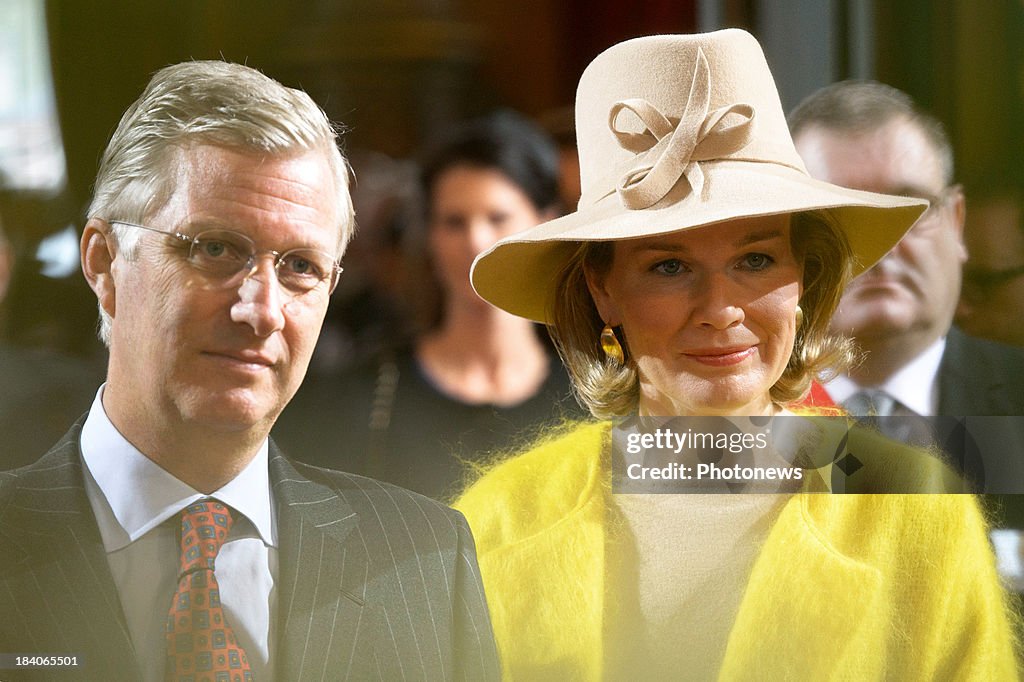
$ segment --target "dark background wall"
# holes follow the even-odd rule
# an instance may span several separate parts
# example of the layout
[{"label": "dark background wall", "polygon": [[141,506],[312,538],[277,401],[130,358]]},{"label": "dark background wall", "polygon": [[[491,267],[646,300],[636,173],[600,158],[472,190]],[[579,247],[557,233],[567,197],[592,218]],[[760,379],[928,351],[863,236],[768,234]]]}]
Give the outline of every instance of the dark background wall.
[{"label": "dark background wall", "polygon": [[[309,90],[333,117],[349,126],[348,146],[402,156],[411,154],[445,123],[501,105],[537,116],[557,107],[571,105],[578,76],[594,55],[613,43],[640,34],[698,31],[698,0],[653,0],[641,3],[618,0],[528,0],[496,3],[489,0],[307,0],[299,2],[178,0],[127,2],[120,0],[48,0],[47,7],[55,85],[69,168],[70,204],[85,204],[100,151],[122,112],[158,67],[185,59],[220,58],[246,62],[289,84]],[[1016,166],[1022,152],[1024,4],[1017,0],[905,0],[901,2],[872,2],[875,77],[905,90],[945,120],[953,133],[963,172],[969,176],[994,163]],[[718,15],[721,24],[744,26],[760,34],[785,94],[788,81],[776,62],[825,61],[833,79],[852,76],[848,1],[760,3],[750,0],[708,1],[721,6]],[[820,18],[807,16],[816,7],[832,8]],[[792,88],[803,93],[821,84],[808,82]],[[816,30],[812,22],[829,22]]]},{"label": "dark background wall", "polygon": [[[764,43],[786,105],[826,82],[865,73],[904,89],[948,123],[957,152],[960,179],[972,184],[995,174],[1020,177],[1024,148],[1024,4],[1018,0],[822,0],[646,0],[523,0],[515,3],[484,0],[308,0],[297,2],[222,0],[46,0],[55,89],[68,166],[68,189],[59,197],[0,196],[5,225],[24,255],[42,236],[71,224],[80,228],[100,153],[123,111],[159,67],[186,59],[225,59],[247,63],[290,85],[307,89],[332,117],[349,128],[344,141],[358,176],[368,154],[400,159],[411,157],[447,123],[504,105],[538,118],[572,105],[577,79],[587,63],[608,45],[639,34],[703,31],[724,25],[751,29]],[[72,353],[94,354],[92,297],[79,277],[39,283],[25,258],[21,277],[5,304],[7,322],[0,336],[29,344],[50,344]]]},{"label": "dark background wall", "polygon": [[122,111],[136,97],[154,70],[183,59],[225,59],[247,63],[290,85],[307,90],[335,118],[351,129],[346,141],[350,148],[371,149],[397,156],[411,154],[440,127],[455,120],[502,104],[535,116],[555,107],[572,103],[576,80],[589,60],[604,48],[624,38],[656,32],[688,32],[696,29],[694,1],[659,0],[628,4],[611,0],[528,0],[519,3],[484,0],[354,0],[346,2],[256,2],[192,0],[125,2],[121,0],[50,0],[48,7],[55,84],[68,161],[71,193],[78,202],[86,202],[98,157]]}]

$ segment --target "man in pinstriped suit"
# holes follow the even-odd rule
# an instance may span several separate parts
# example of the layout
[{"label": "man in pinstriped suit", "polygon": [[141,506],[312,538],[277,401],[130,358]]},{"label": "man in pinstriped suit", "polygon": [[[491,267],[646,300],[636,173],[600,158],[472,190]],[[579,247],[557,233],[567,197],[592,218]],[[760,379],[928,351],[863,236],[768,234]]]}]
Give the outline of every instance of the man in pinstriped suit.
[{"label": "man in pinstriped suit", "polygon": [[[88,414],[38,463],[0,476],[0,679],[164,680],[169,638],[164,629],[179,580],[179,536],[185,508],[210,499],[225,506],[232,521],[211,573],[225,619],[256,680],[427,679],[497,679],[497,659],[470,531],[461,515],[424,497],[369,479],[293,464],[268,438],[271,427],[305,373],[353,226],[347,168],[328,120],[309,98],[246,67],[220,62],[189,62],[161,70],[125,114],[104,153],[82,241],[82,268],[99,301],[101,337],[110,349],[109,373]],[[17,668],[12,655],[76,657],[77,668]]]}]

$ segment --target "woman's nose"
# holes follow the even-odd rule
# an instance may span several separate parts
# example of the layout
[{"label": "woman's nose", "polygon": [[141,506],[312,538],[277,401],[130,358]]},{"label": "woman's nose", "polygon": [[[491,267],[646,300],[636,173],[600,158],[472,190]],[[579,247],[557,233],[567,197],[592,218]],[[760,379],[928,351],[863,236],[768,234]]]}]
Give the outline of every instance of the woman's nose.
[{"label": "woman's nose", "polygon": [[741,300],[732,290],[732,283],[725,274],[708,274],[698,282],[697,290],[694,294],[694,312],[695,320],[698,324],[716,329],[726,329],[736,324],[743,322],[745,315]]},{"label": "woman's nose", "polygon": [[498,241],[499,235],[493,224],[487,218],[480,218],[472,222],[469,226],[467,233],[468,244],[474,255],[478,255],[492,246]]}]

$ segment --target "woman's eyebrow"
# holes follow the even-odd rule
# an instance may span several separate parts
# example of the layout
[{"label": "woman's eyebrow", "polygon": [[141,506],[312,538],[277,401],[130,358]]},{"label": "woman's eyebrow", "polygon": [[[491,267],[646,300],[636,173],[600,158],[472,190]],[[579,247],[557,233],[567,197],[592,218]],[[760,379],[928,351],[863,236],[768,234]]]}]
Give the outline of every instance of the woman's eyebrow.
[{"label": "woman's eyebrow", "polygon": [[774,229],[765,231],[749,233],[744,236],[735,242],[735,246],[742,247],[752,244],[781,238],[784,236],[781,230]]},{"label": "woman's eyebrow", "polygon": [[686,246],[670,242],[657,242],[653,243],[645,244],[636,248],[637,252],[659,251],[664,252],[686,252],[689,250]]},{"label": "woman's eyebrow", "polygon": [[[742,236],[733,243],[735,248],[740,248],[752,244],[784,238],[783,231],[778,229],[769,229],[762,231],[748,233]],[[686,253],[691,250],[688,245],[680,244],[670,241],[652,242],[636,246],[635,251],[639,253],[655,251],[677,253]]]}]

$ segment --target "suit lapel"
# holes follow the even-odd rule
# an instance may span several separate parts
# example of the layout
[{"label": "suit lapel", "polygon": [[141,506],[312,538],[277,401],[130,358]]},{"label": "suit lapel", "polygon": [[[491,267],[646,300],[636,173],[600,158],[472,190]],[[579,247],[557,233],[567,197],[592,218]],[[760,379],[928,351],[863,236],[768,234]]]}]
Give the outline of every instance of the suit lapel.
[{"label": "suit lapel", "polygon": [[77,424],[51,451],[34,465],[18,471],[10,501],[0,514],[0,537],[5,550],[0,561],[0,585],[5,585],[16,609],[22,614],[29,641],[64,644],[60,652],[79,655],[86,661],[86,679],[138,680],[139,675],[133,647],[96,523],[86,495],[78,444],[79,428]]},{"label": "suit lapel", "polygon": [[362,678],[369,674],[373,654],[368,649],[366,604],[369,578],[366,548],[357,526],[357,514],[332,488],[303,476],[271,442],[270,473],[277,510],[279,549],[279,586],[277,602],[276,672],[279,679],[297,680],[331,678]]}]

